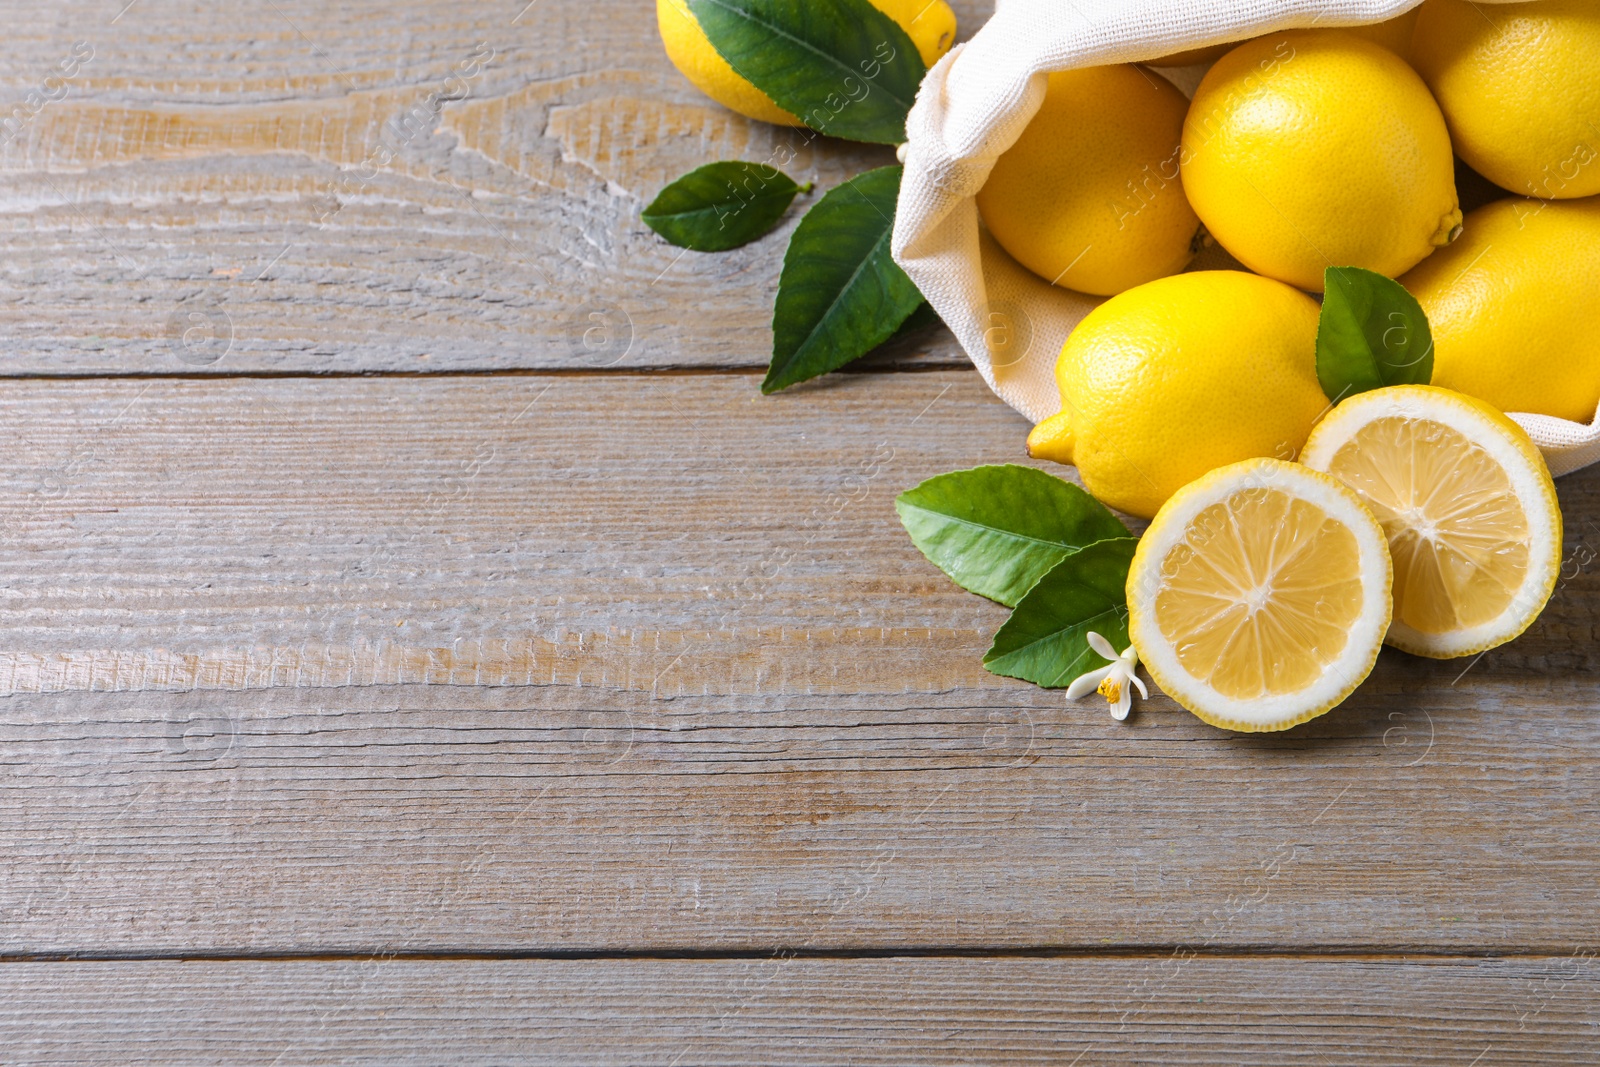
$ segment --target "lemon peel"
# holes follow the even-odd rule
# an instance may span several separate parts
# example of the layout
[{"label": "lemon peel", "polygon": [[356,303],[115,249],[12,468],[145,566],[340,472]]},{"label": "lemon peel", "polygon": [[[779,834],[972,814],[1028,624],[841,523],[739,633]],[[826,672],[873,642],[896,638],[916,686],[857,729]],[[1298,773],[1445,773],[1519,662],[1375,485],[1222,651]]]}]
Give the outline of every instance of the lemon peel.
[{"label": "lemon peel", "polygon": [[1552,594],[1561,566],[1562,519],[1553,483],[1541,455],[1519,426],[1482,401],[1437,386],[1395,386],[1359,394],[1343,402],[1315,428],[1301,458],[1311,468],[1327,472],[1352,488],[1382,524],[1395,567],[1394,616],[1386,642],[1408,652],[1436,659],[1472,655],[1511,641],[1533,624]]},{"label": "lemon peel", "polygon": [[1295,463],[1260,458],[1219,468],[1177,493],[1163,507],[1141,539],[1129,571],[1126,590],[1131,640],[1153,680],[1172,698],[1208,724],[1239,731],[1283,730],[1325,713],[1348,697],[1372,669],[1390,622],[1392,570],[1384,532],[1357,494],[1335,479]]},{"label": "lemon peel", "polygon": [[1293,458],[1328,402],[1315,373],[1319,306],[1309,296],[1277,281],[1237,271],[1197,271],[1161,279],[1114,296],[1083,319],[1064,343],[1055,370],[1063,410],[1037,425],[1027,440],[1031,456],[1076,465],[1085,488],[1104,504],[1147,519],[1176,491],[1216,467],[1254,457]]},{"label": "lemon peel", "polygon": [[1215,63],[1197,89],[1183,129],[1182,181],[1190,202],[1206,227],[1226,250],[1254,271],[1312,292],[1322,292],[1324,269],[1330,266],[1357,266],[1395,278],[1449,241],[1462,221],[1455,184],[1451,144],[1443,115],[1421,78],[1389,49],[1345,30],[1312,30],[1273,34],[1247,42]]}]

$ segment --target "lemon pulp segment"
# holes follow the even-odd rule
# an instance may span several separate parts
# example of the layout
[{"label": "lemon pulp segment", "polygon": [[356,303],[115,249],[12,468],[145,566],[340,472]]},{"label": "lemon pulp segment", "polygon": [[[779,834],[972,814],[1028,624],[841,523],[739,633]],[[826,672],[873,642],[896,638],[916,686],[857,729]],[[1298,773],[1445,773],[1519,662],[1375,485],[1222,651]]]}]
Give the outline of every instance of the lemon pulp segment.
[{"label": "lemon pulp segment", "polygon": [[1390,623],[1392,568],[1382,529],[1356,493],[1328,475],[1282,460],[1256,459],[1221,467],[1185,487],[1165,503],[1140,541],[1128,576],[1129,633],[1144,665],[1166,693],[1208,724],[1241,731],[1283,730],[1328,711],[1348,696],[1370,672]]},{"label": "lemon pulp segment", "polygon": [[1240,700],[1301,691],[1313,684],[1346,647],[1349,627],[1360,613],[1363,601],[1358,545],[1352,532],[1314,505],[1277,490],[1244,489],[1200,512],[1184,538],[1162,561],[1162,587],[1155,604],[1158,626],[1172,641],[1183,668],[1227,697]]},{"label": "lemon pulp segment", "polygon": [[1333,476],[1354,490],[1381,523],[1394,565],[1394,612],[1387,642],[1412,653],[1437,658],[1471,655],[1510,641],[1533,623],[1552,593],[1560,569],[1562,522],[1554,485],[1541,455],[1521,428],[1485,402],[1437,386],[1395,386],[1362,393],[1340,403],[1311,433],[1301,461]]},{"label": "lemon pulp segment", "polygon": [[1360,429],[1332,458],[1328,470],[1362,495],[1386,532],[1396,573],[1394,617],[1424,633],[1442,633],[1482,624],[1502,615],[1522,586],[1530,564],[1530,524],[1504,469],[1482,448],[1457,431],[1439,423],[1391,416],[1375,420]]}]

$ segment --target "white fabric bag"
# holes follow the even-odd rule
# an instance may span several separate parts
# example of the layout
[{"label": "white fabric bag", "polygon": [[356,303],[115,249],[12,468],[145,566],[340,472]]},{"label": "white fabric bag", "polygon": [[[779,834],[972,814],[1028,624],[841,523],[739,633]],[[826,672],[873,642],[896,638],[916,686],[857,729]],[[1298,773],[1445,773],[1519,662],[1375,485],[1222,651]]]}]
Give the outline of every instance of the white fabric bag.
[{"label": "white fabric bag", "polygon": [[[995,159],[1015,141],[1042,103],[1048,72],[1079,67],[1148,60],[1192,48],[1235,41],[1282,29],[1366,24],[1390,19],[1416,6],[1419,0],[999,0],[995,16],[972,39],[943,58],[927,75],[907,122],[906,164],[893,239],[893,255],[952,330],[991,388],[1007,403],[1036,423],[1061,407],[1052,372],[1060,348],[1073,327],[1101,300],[1051,286],[1016,263],[980,229],[974,196],[983,185]],[[1553,474],[1567,473],[1600,460],[1600,416],[1590,426],[1542,415],[1512,414],[1542,450]]]}]

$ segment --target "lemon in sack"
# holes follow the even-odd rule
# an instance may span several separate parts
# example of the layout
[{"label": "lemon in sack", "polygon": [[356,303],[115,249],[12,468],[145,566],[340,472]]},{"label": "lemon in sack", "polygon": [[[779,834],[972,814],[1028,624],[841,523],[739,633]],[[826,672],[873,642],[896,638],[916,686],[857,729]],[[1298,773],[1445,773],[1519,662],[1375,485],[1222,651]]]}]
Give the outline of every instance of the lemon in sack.
[{"label": "lemon in sack", "polygon": [[1349,32],[1331,30],[1275,34],[1249,41],[1216,62],[1199,85],[1184,124],[1182,181],[1191,204],[1212,235],[1235,257],[1254,271],[1320,293],[1326,266],[1359,266],[1394,278],[1449,241],[1461,223],[1451,146],[1442,115],[1422,80],[1394,52]]},{"label": "lemon in sack", "polygon": [[[1409,58],[1412,37],[1418,13],[1417,9],[1413,9],[1383,22],[1345,27],[1350,32],[1384,46],[1402,58]],[[1149,65],[1159,67],[1177,67],[1213,62],[1241,42],[1189,49],[1149,61]]]},{"label": "lemon in sack", "polygon": [[1128,64],[1051,73],[1044,103],[1016,142],[998,158],[976,201],[984,223],[1002,247],[1028,269],[1053,284],[1095,295],[1109,295],[1181,270],[1191,259],[1199,221],[1184,195],[1178,171],[1179,142],[1187,100],[1166,80]]},{"label": "lemon in sack", "polygon": [[1600,196],[1576,201],[1502,200],[1469,213],[1462,238],[1401,278],[1427,314],[1435,346],[1432,383],[1482,399],[1503,412],[1538,413],[1588,424],[1600,408]]},{"label": "lemon in sack", "polygon": [[[656,0],[658,26],[668,58],[688,80],[713,100],[747,117],[779,125],[802,126],[804,121],[782,108],[737,72],[716,50],[684,0]],[[871,0],[873,6],[897,23],[913,41],[925,65],[932,67],[954,44],[957,26],[956,14],[944,0]]]},{"label": "lemon in sack", "polygon": [[1314,370],[1319,308],[1313,299],[1283,283],[1237,271],[1191,272],[1154,281],[1115,296],[1088,314],[1067,339],[1055,367],[1063,410],[1035,427],[1027,442],[1032,456],[1076,465],[1085,488],[1104,503],[1134,515],[1150,518],[1175,491],[1217,467],[1253,457],[1294,458],[1327,403]]},{"label": "lemon in sack", "polygon": [[1394,564],[1393,617],[1387,641],[1406,651],[1435,659],[1472,655],[1509,641],[1530,626],[1551,596],[1561,564],[1562,522],[1554,486],[1540,453],[1517,425],[1482,401],[1434,386],[1398,386],[1361,393],[1341,403],[1317,426],[1305,448],[1302,461],[1337,478],[1354,490],[1382,524]]},{"label": "lemon in sack", "polygon": [[1436,96],[1448,123],[1456,151],[1467,164],[1498,185],[1518,193],[1547,198],[1576,198],[1600,193],[1600,5],[1591,0],[1549,0],[1512,4],[1474,4],[1458,0],[1429,0],[1422,7],[1414,40],[1413,62]]}]

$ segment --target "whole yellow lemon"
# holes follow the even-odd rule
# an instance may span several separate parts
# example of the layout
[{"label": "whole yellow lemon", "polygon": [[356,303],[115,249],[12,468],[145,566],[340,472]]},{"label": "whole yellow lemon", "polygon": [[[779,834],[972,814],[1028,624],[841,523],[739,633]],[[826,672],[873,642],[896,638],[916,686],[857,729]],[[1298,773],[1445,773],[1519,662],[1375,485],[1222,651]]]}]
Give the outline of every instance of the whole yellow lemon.
[{"label": "whole yellow lemon", "polygon": [[1474,4],[1458,0],[1429,0],[1422,6],[1414,42],[1413,61],[1443,109],[1457,153],[1470,166],[1506,190],[1546,198],[1578,198],[1600,193],[1600,5],[1591,0],[1556,0],[1511,4]]},{"label": "whole yellow lemon", "polygon": [[1317,379],[1315,348],[1319,308],[1313,299],[1283,283],[1238,271],[1201,271],[1159,279],[1113,297],[1087,315],[1065,342],[1055,369],[1063,411],[1037,425],[1028,440],[1030,455],[1076,465],[1086,488],[1104,503],[1134,515],[1150,518],[1174,492],[1217,467],[1259,456],[1293,460],[1327,403]]},{"label": "whole yellow lemon", "polygon": [[1199,221],[1185,198],[1178,170],[1179,143],[1187,99],[1166,80],[1131,65],[1114,65],[1051,73],[1043,105],[1015,143],[1001,155],[976,199],[980,214],[993,237],[1025,267],[1051,283],[1090,294],[1109,295],[1180,270],[1191,260]]},{"label": "whole yellow lemon", "polygon": [[1200,82],[1187,116],[1183,132],[1182,183],[1198,216],[1223,247],[1252,270],[1311,291],[1322,291],[1324,269],[1331,265],[1364,267],[1393,278],[1450,240],[1461,221],[1449,138],[1441,113],[1419,76],[1390,50],[1347,31],[1329,30],[1274,34],[1247,42],[1220,59]]},{"label": "whole yellow lemon", "polygon": [[1434,342],[1433,384],[1476,397],[1505,412],[1539,413],[1586,423],[1594,419],[1600,400],[1600,199],[1596,197],[1577,201],[1502,200],[1469,213],[1461,240],[1399,279],[1417,299],[1428,318]]},{"label": "whole yellow lemon", "polygon": [[[657,0],[658,25],[668,58],[688,80],[713,100],[747,117],[779,125],[804,126],[803,120],[782,108],[733,69],[715,49],[684,0]],[[955,42],[957,22],[954,12],[945,0],[870,0],[873,6],[900,25],[915,44],[924,64],[931,67]]]},{"label": "whole yellow lemon", "polygon": [[[1378,23],[1345,28],[1350,32],[1382,45],[1403,58],[1409,58],[1412,37],[1419,10],[1414,8],[1400,16]],[[1203,47],[1187,50],[1149,61],[1150,65],[1160,67],[1177,67],[1212,62],[1236,47],[1236,43]]]}]

